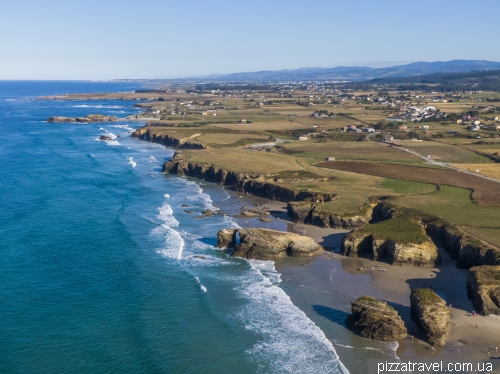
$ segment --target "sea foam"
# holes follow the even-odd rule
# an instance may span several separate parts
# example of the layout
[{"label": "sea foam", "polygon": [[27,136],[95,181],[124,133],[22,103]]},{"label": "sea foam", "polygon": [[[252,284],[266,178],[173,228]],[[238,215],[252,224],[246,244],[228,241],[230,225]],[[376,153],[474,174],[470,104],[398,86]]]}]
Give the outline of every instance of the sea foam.
[{"label": "sea foam", "polygon": [[157,218],[163,222],[160,226],[154,229],[151,233],[158,235],[163,235],[165,240],[165,247],[159,250],[158,253],[170,258],[181,259],[185,243],[180,233],[172,227],[178,227],[179,223],[175,218],[171,206],[165,203],[157,209],[158,213]]},{"label": "sea foam", "polygon": [[264,338],[248,350],[249,354],[256,355],[268,363],[262,371],[269,372],[292,373],[303,373],[307,372],[322,373],[348,373],[348,371],[340,361],[332,344],[326,337],[321,329],[314,324],[301,310],[294,305],[287,294],[276,285],[279,281],[279,275],[272,273],[273,262],[267,262],[249,261],[251,268],[237,281],[241,284],[235,289],[249,301],[239,312],[238,316],[248,329],[256,332]]},{"label": "sea foam", "polygon": [[137,165],[137,164],[134,160],[133,162],[133,157],[128,157],[126,158],[130,161],[128,162],[134,169]]}]

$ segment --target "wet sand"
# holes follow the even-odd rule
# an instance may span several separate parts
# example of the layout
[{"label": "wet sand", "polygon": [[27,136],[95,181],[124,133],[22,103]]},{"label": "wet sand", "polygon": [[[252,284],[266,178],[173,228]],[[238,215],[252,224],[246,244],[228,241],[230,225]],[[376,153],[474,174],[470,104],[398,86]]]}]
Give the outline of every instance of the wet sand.
[{"label": "wet sand", "polygon": [[[398,342],[396,353],[401,359],[437,358],[442,359],[484,359],[500,357],[500,351],[495,353],[495,347],[500,347],[500,316],[471,317],[473,306],[466,294],[466,285],[467,270],[456,268],[455,261],[445,252],[441,250],[443,261],[438,268],[426,268],[406,266],[392,266],[385,263],[359,258],[351,258],[329,251],[317,258],[297,259],[288,258],[276,262],[276,269],[282,276],[282,287],[292,299],[293,303],[306,313],[325,333],[335,346],[342,362],[356,372],[367,364],[361,361],[372,358],[388,358],[396,345],[361,338],[352,333],[345,327],[344,320],[350,312],[350,303],[365,294],[386,301],[398,311],[409,331],[414,337]],[[271,211],[273,222],[262,222],[256,217],[235,218],[241,227],[260,227],[300,233],[312,237],[316,242],[333,251],[340,248],[341,240],[349,231],[292,223],[286,215],[286,204],[239,193],[228,191],[231,197],[221,208],[227,214],[235,215],[244,207],[249,209],[253,207],[266,208]],[[451,331],[446,345],[432,352],[410,316],[410,290],[421,287],[432,287],[451,307]]]},{"label": "wet sand", "polygon": [[[380,262],[357,258],[351,258],[329,253],[296,267],[289,259],[277,262],[275,266],[284,279],[300,278],[302,283],[311,288],[339,292],[343,294],[352,301],[361,296],[367,295],[386,301],[396,309],[404,321],[410,335],[414,334],[414,339],[409,338],[398,342],[397,356],[403,359],[430,358],[451,359],[455,358],[486,359],[490,357],[500,357],[500,351],[495,353],[495,347],[500,347],[500,316],[476,317],[470,316],[473,309],[471,301],[467,299],[465,283],[466,284],[467,270],[455,268],[455,261],[442,251],[443,263],[437,268],[426,268],[403,266],[393,266]],[[445,346],[437,348],[435,352],[430,352],[430,346],[419,331],[414,331],[417,326],[410,316],[410,290],[421,287],[432,287],[451,306],[451,330]],[[350,313],[350,305],[345,305],[344,313]],[[307,279],[301,273],[308,274]]]}]

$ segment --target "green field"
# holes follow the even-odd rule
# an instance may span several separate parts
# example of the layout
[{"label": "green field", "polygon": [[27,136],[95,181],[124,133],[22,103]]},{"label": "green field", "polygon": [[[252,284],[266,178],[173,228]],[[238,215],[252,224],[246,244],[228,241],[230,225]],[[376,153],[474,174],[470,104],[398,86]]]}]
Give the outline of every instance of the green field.
[{"label": "green field", "polygon": [[389,146],[383,143],[363,141],[346,142],[334,141],[328,141],[322,142],[316,139],[312,139],[307,141],[296,142],[289,144],[284,144],[282,152],[290,154],[297,157],[302,157],[311,158],[317,160],[324,160],[328,157],[334,157],[338,160],[360,160],[412,164],[423,164],[424,160],[409,153],[401,151],[395,147]]},{"label": "green field", "polygon": [[406,142],[402,143],[402,147],[420,154],[424,156],[431,156],[432,159],[436,161],[448,163],[491,163],[492,161],[488,158],[478,154],[471,150],[456,146],[435,141],[424,141],[422,142]]},{"label": "green field", "polygon": [[466,189],[448,186],[442,186],[440,191],[428,194],[404,196],[395,198],[394,203],[405,207],[414,208],[443,218],[448,221],[467,226],[496,227],[500,227],[500,207],[490,207],[480,206],[472,202],[470,198],[471,191]]}]

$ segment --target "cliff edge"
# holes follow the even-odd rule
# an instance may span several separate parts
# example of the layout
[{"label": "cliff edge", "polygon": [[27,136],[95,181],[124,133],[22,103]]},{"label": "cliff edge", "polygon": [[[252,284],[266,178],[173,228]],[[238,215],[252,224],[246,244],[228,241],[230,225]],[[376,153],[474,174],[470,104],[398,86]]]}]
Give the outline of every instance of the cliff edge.
[{"label": "cliff edge", "polygon": [[472,300],[475,310],[486,315],[493,314],[500,315],[500,266],[492,266],[484,265],[470,268],[468,274],[466,284],[468,297]]}]

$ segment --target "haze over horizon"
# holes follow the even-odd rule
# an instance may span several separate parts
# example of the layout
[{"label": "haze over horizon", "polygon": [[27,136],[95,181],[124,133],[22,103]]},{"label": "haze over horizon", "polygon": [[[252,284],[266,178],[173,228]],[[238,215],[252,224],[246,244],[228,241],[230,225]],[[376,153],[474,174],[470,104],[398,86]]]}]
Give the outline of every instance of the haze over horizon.
[{"label": "haze over horizon", "polygon": [[[486,33],[484,27],[462,27],[461,22],[467,19],[472,9],[470,3],[463,0],[455,1],[452,6],[428,0],[401,2],[390,0],[381,4],[365,0],[358,0],[356,6],[351,3],[321,0],[306,5],[282,0],[270,2],[235,3],[227,0],[217,0],[210,2],[194,1],[184,4],[171,1],[147,0],[138,5],[129,0],[101,2],[90,0],[83,3],[70,3],[59,0],[49,0],[43,3],[27,0],[4,4],[0,19],[0,32],[9,37],[3,41],[0,63],[0,79],[158,79],[270,70],[294,69],[306,67],[367,66],[378,68],[420,61],[445,61],[458,59],[500,61],[500,50],[484,46],[494,46],[500,27],[497,23],[488,24]],[[483,10],[490,14],[500,11],[500,3],[479,0],[474,3],[475,12]]]}]

